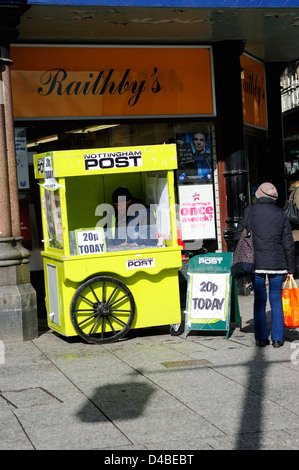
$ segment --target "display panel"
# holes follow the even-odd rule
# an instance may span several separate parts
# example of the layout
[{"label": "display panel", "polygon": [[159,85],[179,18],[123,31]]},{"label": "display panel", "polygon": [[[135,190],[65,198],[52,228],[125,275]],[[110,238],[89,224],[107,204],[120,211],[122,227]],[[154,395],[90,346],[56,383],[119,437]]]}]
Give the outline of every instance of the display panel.
[{"label": "display panel", "polygon": [[[119,176],[111,175],[104,177],[93,178],[91,190],[85,192],[89,197],[84,199],[84,195],[82,195],[84,211],[79,218],[76,211],[72,206],[74,200],[74,206],[78,207],[74,197],[69,198],[69,225],[72,229],[70,233],[70,250],[72,255],[96,254],[110,252],[163,247],[170,245],[172,241],[168,184],[166,171],[159,171],[124,175]],[[85,222],[85,225],[92,220],[90,216],[94,209],[95,217],[95,226],[87,229],[76,228],[76,224]],[[80,178],[81,187],[87,188],[89,177]],[[76,192],[70,183],[67,188],[72,194]]]},{"label": "display panel", "polygon": [[176,135],[176,139],[178,159],[178,164],[179,168],[178,173],[178,181],[180,184],[185,183],[212,182],[213,178],[212,156],[210,143],[211,139],[210,132],[206,133],[202,130],[198,130],[193,133],[182,133]]},{"label": "display panel", "polygon": [[44,194],[43,202],[45,209],[46,224],[48,237],[48,242],[50,247],[61,249],[63,248],[63,237],[62,233],[61,212],[59,190],[52,191],[45,189]]}]

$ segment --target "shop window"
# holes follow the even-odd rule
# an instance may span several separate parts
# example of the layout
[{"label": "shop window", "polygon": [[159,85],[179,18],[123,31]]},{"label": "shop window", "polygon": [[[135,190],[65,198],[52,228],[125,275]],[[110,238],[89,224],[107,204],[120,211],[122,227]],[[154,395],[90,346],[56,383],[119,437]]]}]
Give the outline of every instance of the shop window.
[{"label": "shop window", "polygon": [[[31,129],[28,125],[27,132],[30,153],[40,153],[56,150],[87,148],[102,148],[177,143],[178,169],[175,173],[175,191],[177,207],[176,211],[179,237],[185,250],[195,251],[203,245],[207,247],[209,251],[222,250],[218,188],[218,179],[216,157],[216,142],[214,126],[213,122],[193,121],[184,119],[164,121],[132,120],[115,123],[89,122],[85,121],[51,122],[51,139],[46,139],[47,125],[43,131],[35,124]],[[138,190],[133,194],[136,199],[145,198],[145,204],[155,203],[147,200],[152,189],[151,175],[146,183],[146,190]],[[69,227],[73,230],[86,226],[83,220],[81,226]],[[84,214],[86,209],[82,208],[76,212]],[[194,208],[187,213],[187,206]],[[92,220],[94,226],[96,222],[93,215]],[[119,182],[119,186],[124,186],[123,182]],[[156,233],[160,234],[158,226]],[[35,137],[37,132],[40,138]],[[43,234],[39,234],[41,240]],[[90,191],[89,186],[86,191]]]}]

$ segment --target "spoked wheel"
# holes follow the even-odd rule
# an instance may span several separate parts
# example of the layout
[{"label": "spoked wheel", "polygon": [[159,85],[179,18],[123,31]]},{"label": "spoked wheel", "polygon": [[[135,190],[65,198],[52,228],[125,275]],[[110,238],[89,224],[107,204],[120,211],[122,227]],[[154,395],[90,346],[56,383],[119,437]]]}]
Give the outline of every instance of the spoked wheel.
[{"label": "spoked wheel", "polygon": [[78,288],[73,297],[70,308],[71,321],[77,333],[88,342],[101,344],[113,342],[125,335],[130,328],[134,319],[135,313],[135,304],[133,296],[128,287],[121,281],[112,277],[104,276],[98,276],[87,281]]}]

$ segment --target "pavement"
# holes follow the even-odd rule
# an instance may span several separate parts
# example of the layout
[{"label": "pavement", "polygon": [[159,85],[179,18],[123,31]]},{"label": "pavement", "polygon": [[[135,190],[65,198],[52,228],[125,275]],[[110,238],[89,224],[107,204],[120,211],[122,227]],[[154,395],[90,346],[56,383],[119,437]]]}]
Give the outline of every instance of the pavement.
[{"label": "pavement", "polygon": [[129,331],[125,338],[115,343],[103,345],[88,344],[79,338],[65,338],[44,327],[36,339],[24,342],[4,343],[0,352],[0,450],[101,450],[99,462],[107,464],[125,463],[132,467],[144,464],[193,464],[200,450],[290,450],[299,448],[299,330],[285,330],[285,345],[277,350],[271,346],[259,348],[255,345],[252,319],[253,295],[238,296],[242,325],[233,324],[228,340],[222,332],[205,333],[192,330],[187,336],[170,336],[168,327],[151,328]]}]

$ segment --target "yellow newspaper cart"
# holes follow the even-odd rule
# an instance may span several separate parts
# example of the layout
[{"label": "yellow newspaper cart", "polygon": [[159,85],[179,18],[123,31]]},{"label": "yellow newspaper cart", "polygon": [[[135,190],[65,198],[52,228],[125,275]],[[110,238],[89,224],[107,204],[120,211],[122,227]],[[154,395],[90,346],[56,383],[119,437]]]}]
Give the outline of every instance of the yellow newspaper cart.
[{"label": "yellow newspaper cart", "polygon": [[[176,146],[164,145],[46,152],[34,156],[35,178],[39,180],[41,199],[44,245],[43,258],[45,281],[47,316],[49,327],[64,336],[80,335],[86,341],[99,344],[116,341],[131,328],[139,328],[170,324],[170,331],[175,333],[181,322],[181,314],[179,293],[178,272],[181,267],[181,250],[177,240],[174,188],[174,171],[177,167]],[[115,195],[120,188],[131,196],[130,206],[124,199],[127,212],[125,221],[120,218],[120,205],[123,201],[121,196],[115,201]]]}]

